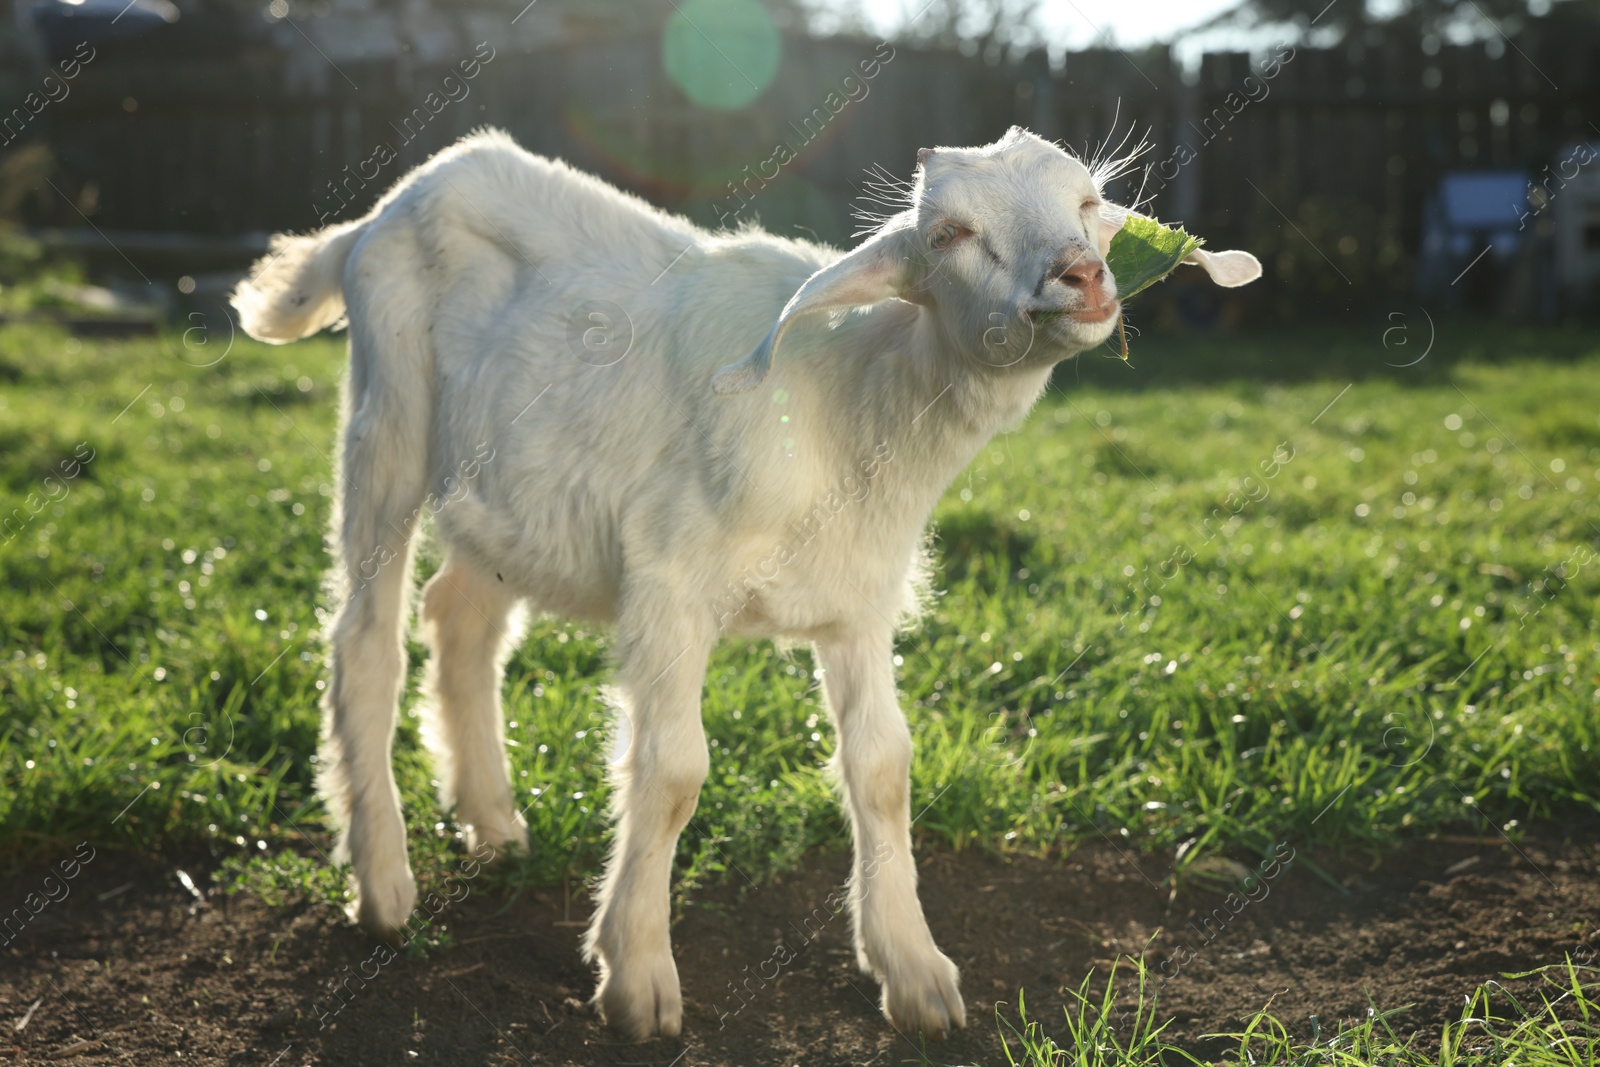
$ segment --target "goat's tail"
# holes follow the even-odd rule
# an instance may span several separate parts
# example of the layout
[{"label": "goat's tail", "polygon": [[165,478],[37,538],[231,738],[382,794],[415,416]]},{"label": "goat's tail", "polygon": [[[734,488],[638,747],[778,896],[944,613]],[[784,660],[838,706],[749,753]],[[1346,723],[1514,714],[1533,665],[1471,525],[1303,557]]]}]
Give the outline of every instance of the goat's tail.
[{"label": "goat's tail", "polygon": [[253,265],[249,277],[238,286],[230,300],[239,317],[242,329],[253,338],[270,343],[285,343],[309,336],[340,321],[346,311],[342,287],[344,268],[353,246],[363,230],[366,220],[356,220],[302,236],[280,234],[273,237],[267,255]]}]

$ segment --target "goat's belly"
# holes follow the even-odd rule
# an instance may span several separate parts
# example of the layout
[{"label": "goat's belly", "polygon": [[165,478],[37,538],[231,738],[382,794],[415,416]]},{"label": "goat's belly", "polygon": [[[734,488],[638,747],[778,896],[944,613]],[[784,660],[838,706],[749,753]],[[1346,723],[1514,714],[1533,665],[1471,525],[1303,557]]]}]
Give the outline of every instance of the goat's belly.
[{"label": "goat's belly", "polygon": [[460,501],[467,506],[439,513],[438,534],[451,551],[467,557],[483,575],[492,575],[518,596],[526,598],[535,611],[586,621],[609,623],[615,621],[621,586],[620,560],[605,538],[578,536],[559,537],[504,510],[493,509],[474,495]]},{"label": "goat's belly", "polygon": [[529,568],[515,570],[514,591],[526,598],[534,610],[580,621],[609,624],[616,622],[619,591],[615,584],[575,581],[571,575],[560,574],[550,570]]},{"label": "goat's belly", "polygon": [[797,570],[766,575],[749,566],[720,590],[714,606],[719,628],[725,635],[827,641],[843,634],[892,625],[915,601],[915,591],[905,579],[886,583],[885,570],[860,569],[859,573],[850,573],[851,568],[834,566],[823,572]]}]

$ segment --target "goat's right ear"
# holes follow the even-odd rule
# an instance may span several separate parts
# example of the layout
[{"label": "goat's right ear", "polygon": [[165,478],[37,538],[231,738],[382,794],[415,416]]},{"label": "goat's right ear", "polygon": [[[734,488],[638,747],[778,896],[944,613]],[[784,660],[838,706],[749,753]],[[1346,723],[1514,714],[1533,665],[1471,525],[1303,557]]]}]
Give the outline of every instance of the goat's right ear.
[{"label": "goat's right ear", "polygon": [[722,395],[744,393],[756,387],[768,374],[775,350],[784,335],[800,316],[815,312],[841,312],[901,296],[913,276],[911,257],[913,228],[908,223],[880,231],[866,242],[831,265],[812,275],[785,305],[770,332],[749,356],[718,371],[711,381],[715,392]]}]

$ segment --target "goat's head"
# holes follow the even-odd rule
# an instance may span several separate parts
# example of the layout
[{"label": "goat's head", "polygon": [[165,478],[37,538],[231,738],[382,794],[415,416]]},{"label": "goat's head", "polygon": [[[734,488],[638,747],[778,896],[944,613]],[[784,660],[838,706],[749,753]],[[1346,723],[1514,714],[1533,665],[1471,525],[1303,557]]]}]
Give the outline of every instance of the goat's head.
[{"label": "goat's head", "polygon": [[[744,392],[762,380],[785,333],[800,317],[817,312],[837,313],[895,298],[921,305],[941,339],[971,361],[997,369],[1048,365],[1103,343],[1116,328],[1120,307],[1115,281],[1104,262],[1111,240],[1127,218],[1127,210],[1104,201],[1101,188],[1106,175],[1029,132],[1014,126],[1002,139],[985,147],[924,149],[903,210],[885,220],[858,248],[812,276],[786,304],[771,332],[749,357],[720,371],[713,382],[718,393]],[[1224,286],[1242,284],[1259,276],[1259,265],[1246,252],[1191,256]]]}]

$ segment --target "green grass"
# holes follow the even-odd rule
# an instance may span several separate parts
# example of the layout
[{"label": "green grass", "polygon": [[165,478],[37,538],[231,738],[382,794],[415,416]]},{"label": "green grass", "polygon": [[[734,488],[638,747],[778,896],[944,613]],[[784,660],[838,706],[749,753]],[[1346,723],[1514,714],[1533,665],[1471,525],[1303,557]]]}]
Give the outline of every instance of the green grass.
[{"label": "green grass", "polygon": [[[1397,1032],[1389,1021],[1407,1008],[1371,1006],[1363,1018],[1339,1024],[1328,1034],[1314,1017],[1305,1026],[1285,1021],[1265,1007],[1243,1019],[1242,1030],[1205,1036],[1226,1043],[1224,1052],[1212,1062],[1252,1067],[1591,1067],[1600,1061],[1600,969],[1576,965],[1568,958],[1564,964],[1505,977],[1537,980],[1534,994],[1520,999],[1497,981],[1478,986],[1465,999],[1458,1018],[1444,1024],[1436,1039]],[[1025,995],[1019,994],[1015,1022],[999,1004],[996,1013],[1010,1067],[1170,1067],[1207,1063],[1164,1037],[1169,1023],[1158,1023],[1159,1004],[1142,957],[1126,961],[1134,976],[1134,990],[1118,989],[1118,963],[1113,965],[1100,993],[1092,991],[1092,971],[1072,994],[1059,1030],[1027,1018]]]},{"label": "green grass", "polygon": [[[1569,332],[1549,337],[1559,359],[1494,364],[1459,360],[1463,345],[1540,352],[1538,334],[1478,332],[1451,340],[1449,368],[1425,364],[1410,385],[1368,336],[1370,374],[1287,382],[1199,382],[1150,367],[1216,366],[1230,344],[1240,367],[1313,366],[1329,351],[1355,359],[1359,336],[1285,335],[1252,342],[1134,338],[1134,370],[1097,355],[1083,376],[1142,374],[1145,388],[1077,383],[1072,368],[1024,426],[986,448],[938,507],[941,594],[922,628],[900,641],[902,697],[914,731],[913,829],[926,842],[1037,851],[1099,836],[1184,858],[1290,842],[1314,865],[1317,846],[1372,848],[1446,826],[1517,828],[1560,811],[1600,809],[1600,561],[1585,556],[1600,535],[1600,338]],[[15,327],[0,332],[0,499],[18,531],[1,549],[0,848],[15,854],[85,839],[146,849],[209,846],[269,895],[297,889],[336,899],[341,883],[310,846],[326,847],[324,816],[312,788],[323,670],[318,639],[341,338],[273,349],[240,340],[214,365],[226,337],[104,342]],[[783,869],[816,844],[843,845],[844,827],[820,768],[833,746],[806,652],[753,643],[724,645],[712,659],[704,712],[714,765],[680,858],[684,885]],[[593,874],[604,848],[606,636],[561,620],[538,620],[510,663],[505,691],[514,781],[532,830],[533,856],[509,871],[521,883]],[[434,800],[429,762],[418,745],[413,694],[402,716],[397,758],[419,876],[441,878],[458,830]],[[65,461],[77,477],[46,484]]]}]

